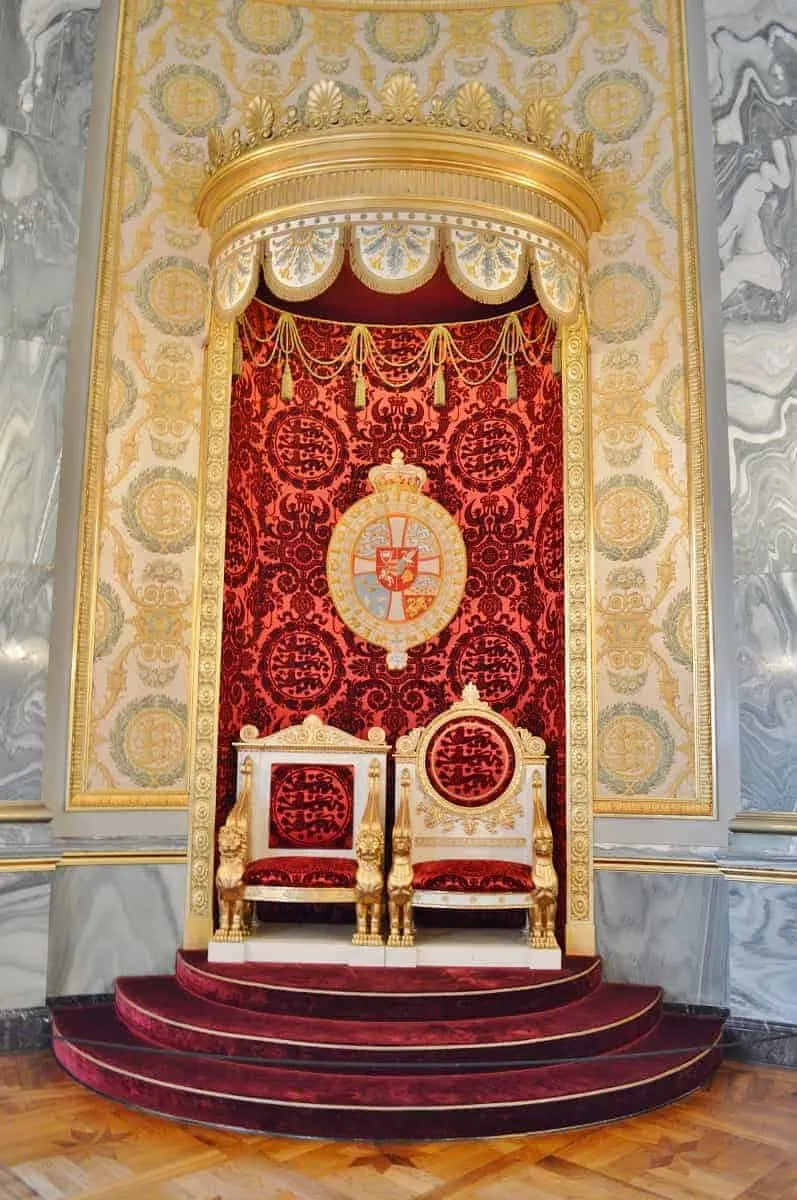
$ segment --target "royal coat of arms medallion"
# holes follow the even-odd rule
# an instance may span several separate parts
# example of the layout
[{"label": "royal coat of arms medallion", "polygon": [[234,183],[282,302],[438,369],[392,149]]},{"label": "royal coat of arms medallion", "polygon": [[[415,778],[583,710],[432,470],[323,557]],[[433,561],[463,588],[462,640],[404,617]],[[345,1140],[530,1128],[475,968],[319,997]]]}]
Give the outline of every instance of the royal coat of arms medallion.
[{"label": "royal coat of arms medallion", "polygon": [[444,629],[454,616],[463,597],[467,574],[466,550],[461,531],[447,510],[422,492],[427,478],[424,468],[405,463],[401,450],[395,450],[390,464],[375,465],[367,475],[373,492],[355,503],[342,515],[332,533],[327,556],[327,578],[333,603],[341,619],[359,638],[387,649],[387,667],[398,670],[407,665],[407,650],[430,639]]}]

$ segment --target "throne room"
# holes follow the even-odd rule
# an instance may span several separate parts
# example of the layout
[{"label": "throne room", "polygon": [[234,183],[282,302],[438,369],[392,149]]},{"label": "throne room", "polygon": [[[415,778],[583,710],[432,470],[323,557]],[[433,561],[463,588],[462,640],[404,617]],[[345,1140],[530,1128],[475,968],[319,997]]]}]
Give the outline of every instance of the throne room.
[{"label": "throne room", "polygon": [[791,0],[361,0],[2,0],[0,10],[0,882],[0,1196],[15,1200],[249,1200],[488,1200],[516,1196],[771,1200],[797,1196],[797,259],[797,5]]}]

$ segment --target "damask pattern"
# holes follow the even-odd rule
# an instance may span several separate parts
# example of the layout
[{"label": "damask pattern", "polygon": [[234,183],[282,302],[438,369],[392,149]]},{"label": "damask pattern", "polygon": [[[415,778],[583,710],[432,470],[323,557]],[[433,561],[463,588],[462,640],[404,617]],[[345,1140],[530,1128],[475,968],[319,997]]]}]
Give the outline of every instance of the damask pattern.
[{"label": "damask pattern", "polygon": [[277,763],[272,766],[269,802],[269,847],[288,849],[351,849],[353,842],[352,828],[354,775],[352,766],[341,764],[301,764]]},{"label": "damask pattern", "polygon": [[[363,13],[241,0],[127,0],[129,45],[120,206],[124,218],[107,242],[119,251],[116,291],[110,298],[109,407],[98,585],[112,587],[123,609],[124,631],[94,662],[85,787],[102,791],[139,786],[124,757],[112,754],[112,730],[125,707],[165,693],[178,706],[187,702],[193,554],[171,527],[168,502],[175,481],[162,476],[149,492],[148,525],[129,519],[139,477],[155,468],[173,468],[192,478],[197,466],[207,248],[193,205],[203,179],[205,129],[215,121],[237,121],[254,95],[267,95],[277,107],[301,104],[318,77],[335,77],[349,97],[364,96],[373,104],[391,72],[410,68],[421,94],[444,94],[475,77],[486,83],[500,107],[551,99],[560,122],[591,128],[600,149],[605,225],[591,246],[594,473],[597,487],[623,476],[652,484],[668,518],[664,532],[654,520],[631,565],[605,526],[596,558],[596,687],[599,712],[627,699],[658,712],[675,745],[672,761],[645,803],[694,798],[694,655],[674,652],[666,621],[676,597],[694,591],[689,542],[695,525],[687,489],[687,436],[696,436],[686,417],[701,382],[688,374],[682,336],[690,271],[690,220],[684,170],[682,32],[679,0],[549,0],[496,11]],[[500,664],[493,685],[496,702],[516,707],[523,640],[513,628],[497,636],[485,626],[469,642],[452,645],[448,673],[459,678],[484,654]],[[729,65],[717,83],[718,141],[732,148],[744,74],[734,41],[717,44]],[[637,668],[616,669],[627,650],[629,596],[638,594],[645,613]],[[498,424],[493,455],[478,470],[509,478],[518,444]],[[335,647],[329,644],[306,687],[320,698],[334,689]],[[767,68],[766,88],[775,95],[780,63],[788,68],[787,37],[760,51]],[[167,609],[144,580],[151,564],[171,569],[174,603]],[[151,684],[144,640],[173,671],[167,683]],[[291,417],[308,423],[306,437],[347,441],[347,430],[317,432],[311,407]],[[288,704],[291,699],[277,638],[266,654]],[[642,574],[631,592],[614,586],[619,560]],[[644,799],[631,762],[617,795]],[[149,787],[167,788],[153,749]],[[741,278],[726,304],[736,308],[751,288]],[[626,498],[637,496],[650,520],[650,500],[635,485],[625,489]],[[236,534],[244,543],[251,532],[245,515]],[[498,570],[504,549],[491,546]],[[286,561],[286,579],[299,568]],[[280,479],[295,469],[285,461]]]},{"label": "damask pattern", "polygon": [[430,784],[443,800],[458,807],[481,807],[492,803],[502,796],[512,781],[515,770],[515,755],[509,737],[499,726],[480,717],[460,717],[445,724],[432,737],[426,751],[426,770]]},{"label": "damask pattern", "polygon": [[[291,401],[280,398],[280,365],[259,366],[246,355],[232,392],[228,515],[219,730],[218,792],[222,813],[233,790],[233,741],[244,722],[269,734],[315,711],[327,722],[362,737],[373,724],[385,729],[389,742],[447,709],[469,681],[512,721],[544,737],[552,755],[551,814],[555,831],[564,830],[563,753],[564,745],[563,540],[561,387],[551,368],[518,363],[519,401],[509,410],[497,380],[474,386],[454,375],[449,381],[446,407],[434,408],[429,387],[415,385],[395,393],[370,384],[366,410],[354,411],[350,376],[320,386],[298,368]],[[358,639],[338,617],[329,597],[325,565],[330,535],[341,514],[362,495],[370,467],[389,460],[396,447],[429,473],[429,491],[455,518],[467,543],[469,568],[465,597],[451,623],[437,636],[409,651],[407,668],[389,671],[382,649]],[[300,318],[301,337],[316,356],[331,357],[341,349],[350,327]],[[454,327],[474,359],[494,342],[501,318]],[[372,329],[378,347],[406,350],[423,342],[428,329]],[[246,312],[254,346],[273,330],[277,314],[256,299]],[[530,337],[539,337],[546,318],[537,306],[522,316]],[[501,744],[509,771],[515,767],[511,747]],[[504,770],[499,770],[491,785],[503,790]],[[442,786],[455,786],[446,773]]]}]

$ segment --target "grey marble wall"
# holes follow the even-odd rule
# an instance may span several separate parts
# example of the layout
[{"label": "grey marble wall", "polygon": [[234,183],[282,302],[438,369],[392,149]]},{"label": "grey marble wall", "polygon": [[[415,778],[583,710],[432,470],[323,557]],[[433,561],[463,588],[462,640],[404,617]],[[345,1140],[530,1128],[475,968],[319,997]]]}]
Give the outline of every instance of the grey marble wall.
[{"label": "grey marble wall", "polygon": [[596,922],[598,950],[603,959],[604,977],[612,981],[653,984],[663,987],[666,1001],[723,1006],[727,1004],[728,907],[726,881],[720,874],[687,874],[601,870],[596,873]]},{"label": "grey marble wall", "polygon": [[2,871],[0,875],[0,1009],[17,1009],[41,1006],[45,1002],[48,932],[52,871]]},{"label": "grey marble wall", "polygon": [[170,973],[174,968],[175,953],[181,938],[185,890],[185,867],[181,865],[135,865],[115,867],[71,867],[57,870],[53,890],[47,995],[51,996],[93,994],[112,991],[114,979],[121,974]]},{"label": "grey marble wall", "polygon": [[40,800],[43,747],[45,682],[52,594],[52,570],[61,444],[61,425],[68,336],[70,331],[80,216],[81,190],[99,0],[2,0],[0,7],[0,803]]},{"label": "grey marble wall", "polygon": [[729,983],[730,1006],[733,1014],[756,1020],[797,1026],[797,887],[768,883],[754,883],[731,880],[728,885],[730,914]]},{"label": "grey marble wall", "polygon": [[715,176],[730,447],[738,653],[742,808],[797,810],[797,8],[792,0],[706,0],[709,66],[715,145]]}]

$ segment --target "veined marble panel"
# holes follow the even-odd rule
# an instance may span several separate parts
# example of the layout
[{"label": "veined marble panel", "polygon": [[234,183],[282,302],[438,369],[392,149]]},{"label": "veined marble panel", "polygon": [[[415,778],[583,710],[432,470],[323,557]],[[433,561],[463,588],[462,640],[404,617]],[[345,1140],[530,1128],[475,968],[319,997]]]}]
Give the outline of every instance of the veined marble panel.
[{"label": "veined marble panel", "polygon": [[765,0],[751,5],[740,0],[706,0],[709,68],[715,143],[715,171],[731,464],[733,540],[737,576],[736,607],[739,648],[742,807],[789,810],[797,808],[797,602],[797,187],[797,9],[792,0]]},{"label": "veined marble panel", "polygon": [[99,0],[5,0],[0,7],[0,123],[21,131],[31,131],[53,137],[72,145],[84,145],[89,111]]},{"label": "veined marble panel", "polygon": [[[732,483],[734,554],[736,574],[797,571],[797,323],[795,319],[788,335],[794,341],[787,356],[794,359],[794,378],[783,392],[775,395],[738,383],[730,383],[727,391]],[[752,363],[762,364],[767,362],[766,346],[771,340],[776,348],[780,342],[766,326],[754,337],[746,338]],[[766,378],[765,372],[759,364],[759,376],[762,383]]]},{"label": "veined marble panel", "polygon": [[24,341],[0,336],[0,515],[0,562],[50,564],[54,555],[61,439],[61,420],[66,368],[65,347],[51,345],[42,340]]},{"label": "veined marble panel", "polygon": [[66,143],[18,133],[0,125],[0,333],[27,339],[37,337],[56,343],[66,340],[70,327],[78,240],[83,163],[83,153]]},{"label": "veined marble panel", "polygon": [[738,636],[741,778],[742,808],[797,811],[797,572],[784,574],[746,576],[736,581],[736,620]]},{"label": "veined marble panel", "polygon": [[54,883],[48,983],[48,996],[110,993],[117,975],[173,972],[175,953],[181,938],[185,888],[185,867],[181,865],[136,865],[119,867],[70,867],[58,871]]},{"label": "veined marble panel", "polygon": [[726,1005],[728,914],[724,877],[712,874],[659,874],[651,872],[617,872],[602,869],[596,873],[596,922],[598,950],[603,959],[604,977],[610,981],[660,985],[667,1001],[722,1006]]},{"label": "veined marble panel", "polygon": [[40,800],[45,712],[45,690],[52,597],[52,572],[38,567],[18,568],[0,565],[0,800]]},{"label": "veined marble panel", "polygon": [[728,884],[730,917],[729,975],[730,1006],[732,1015],[797,1025],[797,886],[730,880]]},{"label": "veined marble panel", "polygon": [[43,1005],[46,993],[47,950],[52,872],[1,872],[0,877],[0,1009],[16,1009]]}]

